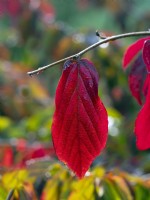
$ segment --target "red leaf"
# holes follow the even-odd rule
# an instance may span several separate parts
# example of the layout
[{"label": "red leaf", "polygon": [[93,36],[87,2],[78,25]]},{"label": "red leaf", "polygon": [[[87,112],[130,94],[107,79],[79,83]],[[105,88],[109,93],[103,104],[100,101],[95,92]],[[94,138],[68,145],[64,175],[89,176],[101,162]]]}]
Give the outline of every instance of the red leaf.
[{"label": "red leaf", "polygon": [[8,0],[8,2],[6,4],[7,9],[9,14],[14,17],[17,16],[18,16],[18,15],[21,10],[21,4],[19,0],[15,0],[11,1],[12,0]]},{"label": "red leaf", "polygon": [[[140,111],[135,122],[135,134],[137,138],[135,139],[137,139],[136,144],[138,149],[141,150],[145,150],[149,148],[150,148],[150,125],[149,127],[150,121],[150,86],[148,89],[148,93],[146,97],[146,101],[143,107]],[[148,82],[150,85],[150,76],[148,73]]]},{"label": "red leaf", "polygon": [[143,93],[146,98],[148,92],[149,80],[148,76],[147,76],[144,82],[144,84],[142,90]]},{"label": "red leaf", "polygon": [[147,37],[140,39],[135,42],[128,47],[124,54],[123,61],[123,68],[126,69],[128,65],[129,65],[132,60],[142,48],[145,41],[146,39],[147,41],[150,37]]},{"label": "red leaf", "polygon": [[46,156],[46,149],[45,151],[44,147],[40,146],[34,150],[33,151],[31,154],[31,157],[32,159],[35,158],[33,159],[37,158],[41,158],[45,156]]},{"label": "red leaf", "polygon": [[139,55],[135,61],[131,66],[131,72],[130,70],[128,81],[129,79],[129,87],[132,95],[133,95],[140,105],[142,105],[142,93],[141,95],[142,91],[143,85],[145,79],[146,73],[146,67],[143,61],[142,56],[143,55]]},{"label": "red leaf", "polygon": [[4,165],[2,166],[8,167],[12,166],[13,162],[13,152],[12,148],[8,146],[8,147],[5,148],[5,151],[2,163]]},{"label": "red leaf", "polygon": [[143,59],[147,67],[147,70],[150,74],[150,40],[146,40],[144,44],[143,51]]},{"label": "red leaf", "polygon": [[63,73],[61,77],[57,88],[55,101],[56,107],[53,120],[52,129],[52,133],[53,141],[56,153],[59,159],[66,163],[76,174],[79,178],[83,177],[95,157],[98,156],[105,146],[107,138],[108,126],[108,119],[106,110],[103,104],[98,96],[98,75],[92,63],[86,59],[82,59],[74,62],[70,60],[65,63]]},{"label": "red leaf", "polygon": [[[143,59],[147,68],[148,73],[150,73],[150,40],[146,40],[148,41],[145,41],[143,49]],[[147,77],[144,83],[143,92],[143,93],[146,97],[148,89],[149,83],[148,78]]]}]

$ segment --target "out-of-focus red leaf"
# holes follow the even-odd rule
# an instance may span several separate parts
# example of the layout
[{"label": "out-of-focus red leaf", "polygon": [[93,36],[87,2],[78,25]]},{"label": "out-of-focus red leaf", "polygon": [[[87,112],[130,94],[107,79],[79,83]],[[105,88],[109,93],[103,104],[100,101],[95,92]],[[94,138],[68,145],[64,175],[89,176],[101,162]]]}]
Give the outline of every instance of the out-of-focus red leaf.
[{"label": "out-of-focus red leaf", "polygon": [[5,148],[5,150],[3,160],[3,164],[2,162],[3,166],[8,167],[12,166],[13,162],[13,152],[12,148],[8,146],[8,147]]},{"label": "out-of-focus red leaf", "polygon": [[147,37],[140,39],[135,42],[128,47],[124,54],[123,59],[123,67],[125,70],[130,63],[140,50],[142,50],[142,48],[144,44],[145,41],[149,39],[150,39],[150,37]]},{"label": "out-of-focus red leaf", "polygon": [[[145,150],[149,148],[150,148],[150,125],[149,127],[150,119],[150,87],[148,87],[148,93],[146,97],[146,100],[144,105],[140,111],[135,122],[135,128],[136,142],[137,148],[140,150]],[[150,83],[150,74],[148,74],[147,79],[149,85]]]},{"label": "out-of-focus red leaf", "polygon": [[12,16],[17,16],[19,13],[21,9],[21,4],[19,0],[15,0],[11,1],[13,0],[8,0],[8,2],[6,4],[7,9],[8,13]]},{"label": "out-of-focus red leaf", "polygon": [[40,146],[42,147],[40,147],[36,149],[32,152],[32,156],[30,157],[35,158],[40,158],[46,156],[46,152],[44,148],[45,147]]},{"label": "out-of-focus red leaf", "polygon": [[26,150],[27,146],[27,141],[24,139],[18,139],[16,149],[17,151],[24,152]]},{"label": "out-of-focus red leaf", "polygon": [[41,1],[40,8],[40,10],[42,14],[44,22],[48,23],[53,22],[55,15],[55,9],[54,8],[49,2]]},{"label": "out-of-focus red leaf", "polygon": [[45,14],[50,14],[54,16],[55,15],[55,11],[53,6],[49,3],[47,2],[41,1],[40,7],[41,11]]},{"label": "out-of-focus red leaf", "polygon": [[98,96],[98,75],[92,63],[84,58],[80,60],[74,61],[70,60],[66,62],[64,66],[63,73],[59,82],[56,92],[56,98],[55,100],[56,108],[53,119],[52,130],[52,136],[55,149],[58,158],[64,162],[75,172],[78,177],[83,177],[95,157],[98,156],[105,146],[107,138],[108,126],[108,119],[106,110],[103,104]]},{"label": "out-of-focus red leaf", "polygon": [[4,4],[1,0],[0,3],[0,18],[3,13],[5,9],[4,6]]},{"label": "out-of-focus red leaf", "polygon": [[143,51],[143,59],[147,68],[148,73],[150,73],[150,40],[146,40],[144,44]]},{"label": "out-of-focus red leaf", "polygon": [[129,87],[132,94],[140,105],[142,105],[142,92],[143,84],[145,79],[146,73],[146,67],[143,61],[142,56],[143,55],[139,55],[138,57],[131,66],[131,70],[130,71],[128,80],[129,82]]},{"label": "out-of-focus red leaf", "polygon": [[[21,164],[20,162],[20,166],[24,166],[26,163],[26,161],[33,159],[43,158],[44,157],[48,155],[48,150],[45,149],[44,146],[40,145],[36,145],[38,146],[33,148],[28,148],[25,153],[25,156],[23,158]],[[52,153],[49,151],[50,152],[49,155]]]}]

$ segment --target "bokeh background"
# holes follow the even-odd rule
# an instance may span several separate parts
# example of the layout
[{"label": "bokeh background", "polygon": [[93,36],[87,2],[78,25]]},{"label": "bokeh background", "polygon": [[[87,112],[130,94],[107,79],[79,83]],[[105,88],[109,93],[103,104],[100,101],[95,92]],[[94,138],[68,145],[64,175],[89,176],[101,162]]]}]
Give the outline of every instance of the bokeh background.
[{"label": "bokeh background", "polygon": [[[149,30],[150,26],[150,4],[149,0],[129,0],[125,1],[121,0],[15,0],[0,0],[0,200],[4,200],[10,190],[12,193],[12,199],[19,199],[19,195],[24,195],[31,199],[51,200],[52,199],[99,199],[113,199],[148,199],[150,185],[149,181],[150,165],[150,154],[149,150],[141,152],[137,150],[135,143],[134,128],[135,119],[140,107],[130,94],[128,86],[128,72],[122,71],[122,59],[125,49],[138,38],[129,38],[118,40],[94,49],[83,55],[93,62],[100,76],[99,87],[99,94],[107,109],[109,116],[109,138],[105,149],[102,153],[93,163],[91,167],[91,172],[81,181],[76,180],[74,176],[66,167],[58,161],[54,151],[51,139],[51,126],[54,109],[54,102],[55,92],[62,69],[63,64],[50,68],[42,73],[29,77],[27,72],[38,68],[70,55],[76,53],[99,40],[95,33],[97,29],[107,36],[128,32]],[[121,196],[122,190],[115,189],[117,183],[126,188],[125,195]],[[102,185],[94,180],[101,180],[104,176]],[[137,186],[136,191],[132,188],[133,184]],[[74,196],[75,192],[81,196]],[[113,180],[118,181],[114,184]],[[70,186],[72,183],[77,185]],[[128,177],[125,173],[129,173]],[[11,181],[13,183],[8,186]]]}]

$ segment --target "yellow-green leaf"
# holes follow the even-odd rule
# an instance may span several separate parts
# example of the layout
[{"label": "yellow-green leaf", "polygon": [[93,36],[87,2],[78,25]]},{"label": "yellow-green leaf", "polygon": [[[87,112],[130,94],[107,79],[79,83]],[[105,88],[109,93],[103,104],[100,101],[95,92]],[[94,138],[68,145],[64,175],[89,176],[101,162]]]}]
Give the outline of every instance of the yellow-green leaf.
[{"label": "yellow-green leaf", "polygon": [[12,189],[14,188],[18,188],[22,187],[23,183],[28,180],[28,172],[25,170],[19,170],[15,171],[6,173],[2,176],[2,182],[6,188]]}]

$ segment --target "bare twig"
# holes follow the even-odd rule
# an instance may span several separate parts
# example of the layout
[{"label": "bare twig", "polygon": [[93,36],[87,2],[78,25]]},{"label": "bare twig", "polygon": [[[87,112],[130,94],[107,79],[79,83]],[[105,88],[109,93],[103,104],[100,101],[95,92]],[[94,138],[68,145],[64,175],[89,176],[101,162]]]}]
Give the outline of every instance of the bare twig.
[{"label": "bare twig", "polygon": [[38,69],[33,71],[27,72],[27,74],[31,76],[35,74],[38,74],[49,68],[53,66],[64,62],[69,59],[77,58],[89,51],[102,44],[105,43],[119,39],[126,38],[126,37],[141,36],[150,35],[150,31],[148,30],[149,31],[134,32],[122,34],[108,37],[105,39],[101,40],[86,48],[78,53],[62,59],[47,65],[39,68]]}]

